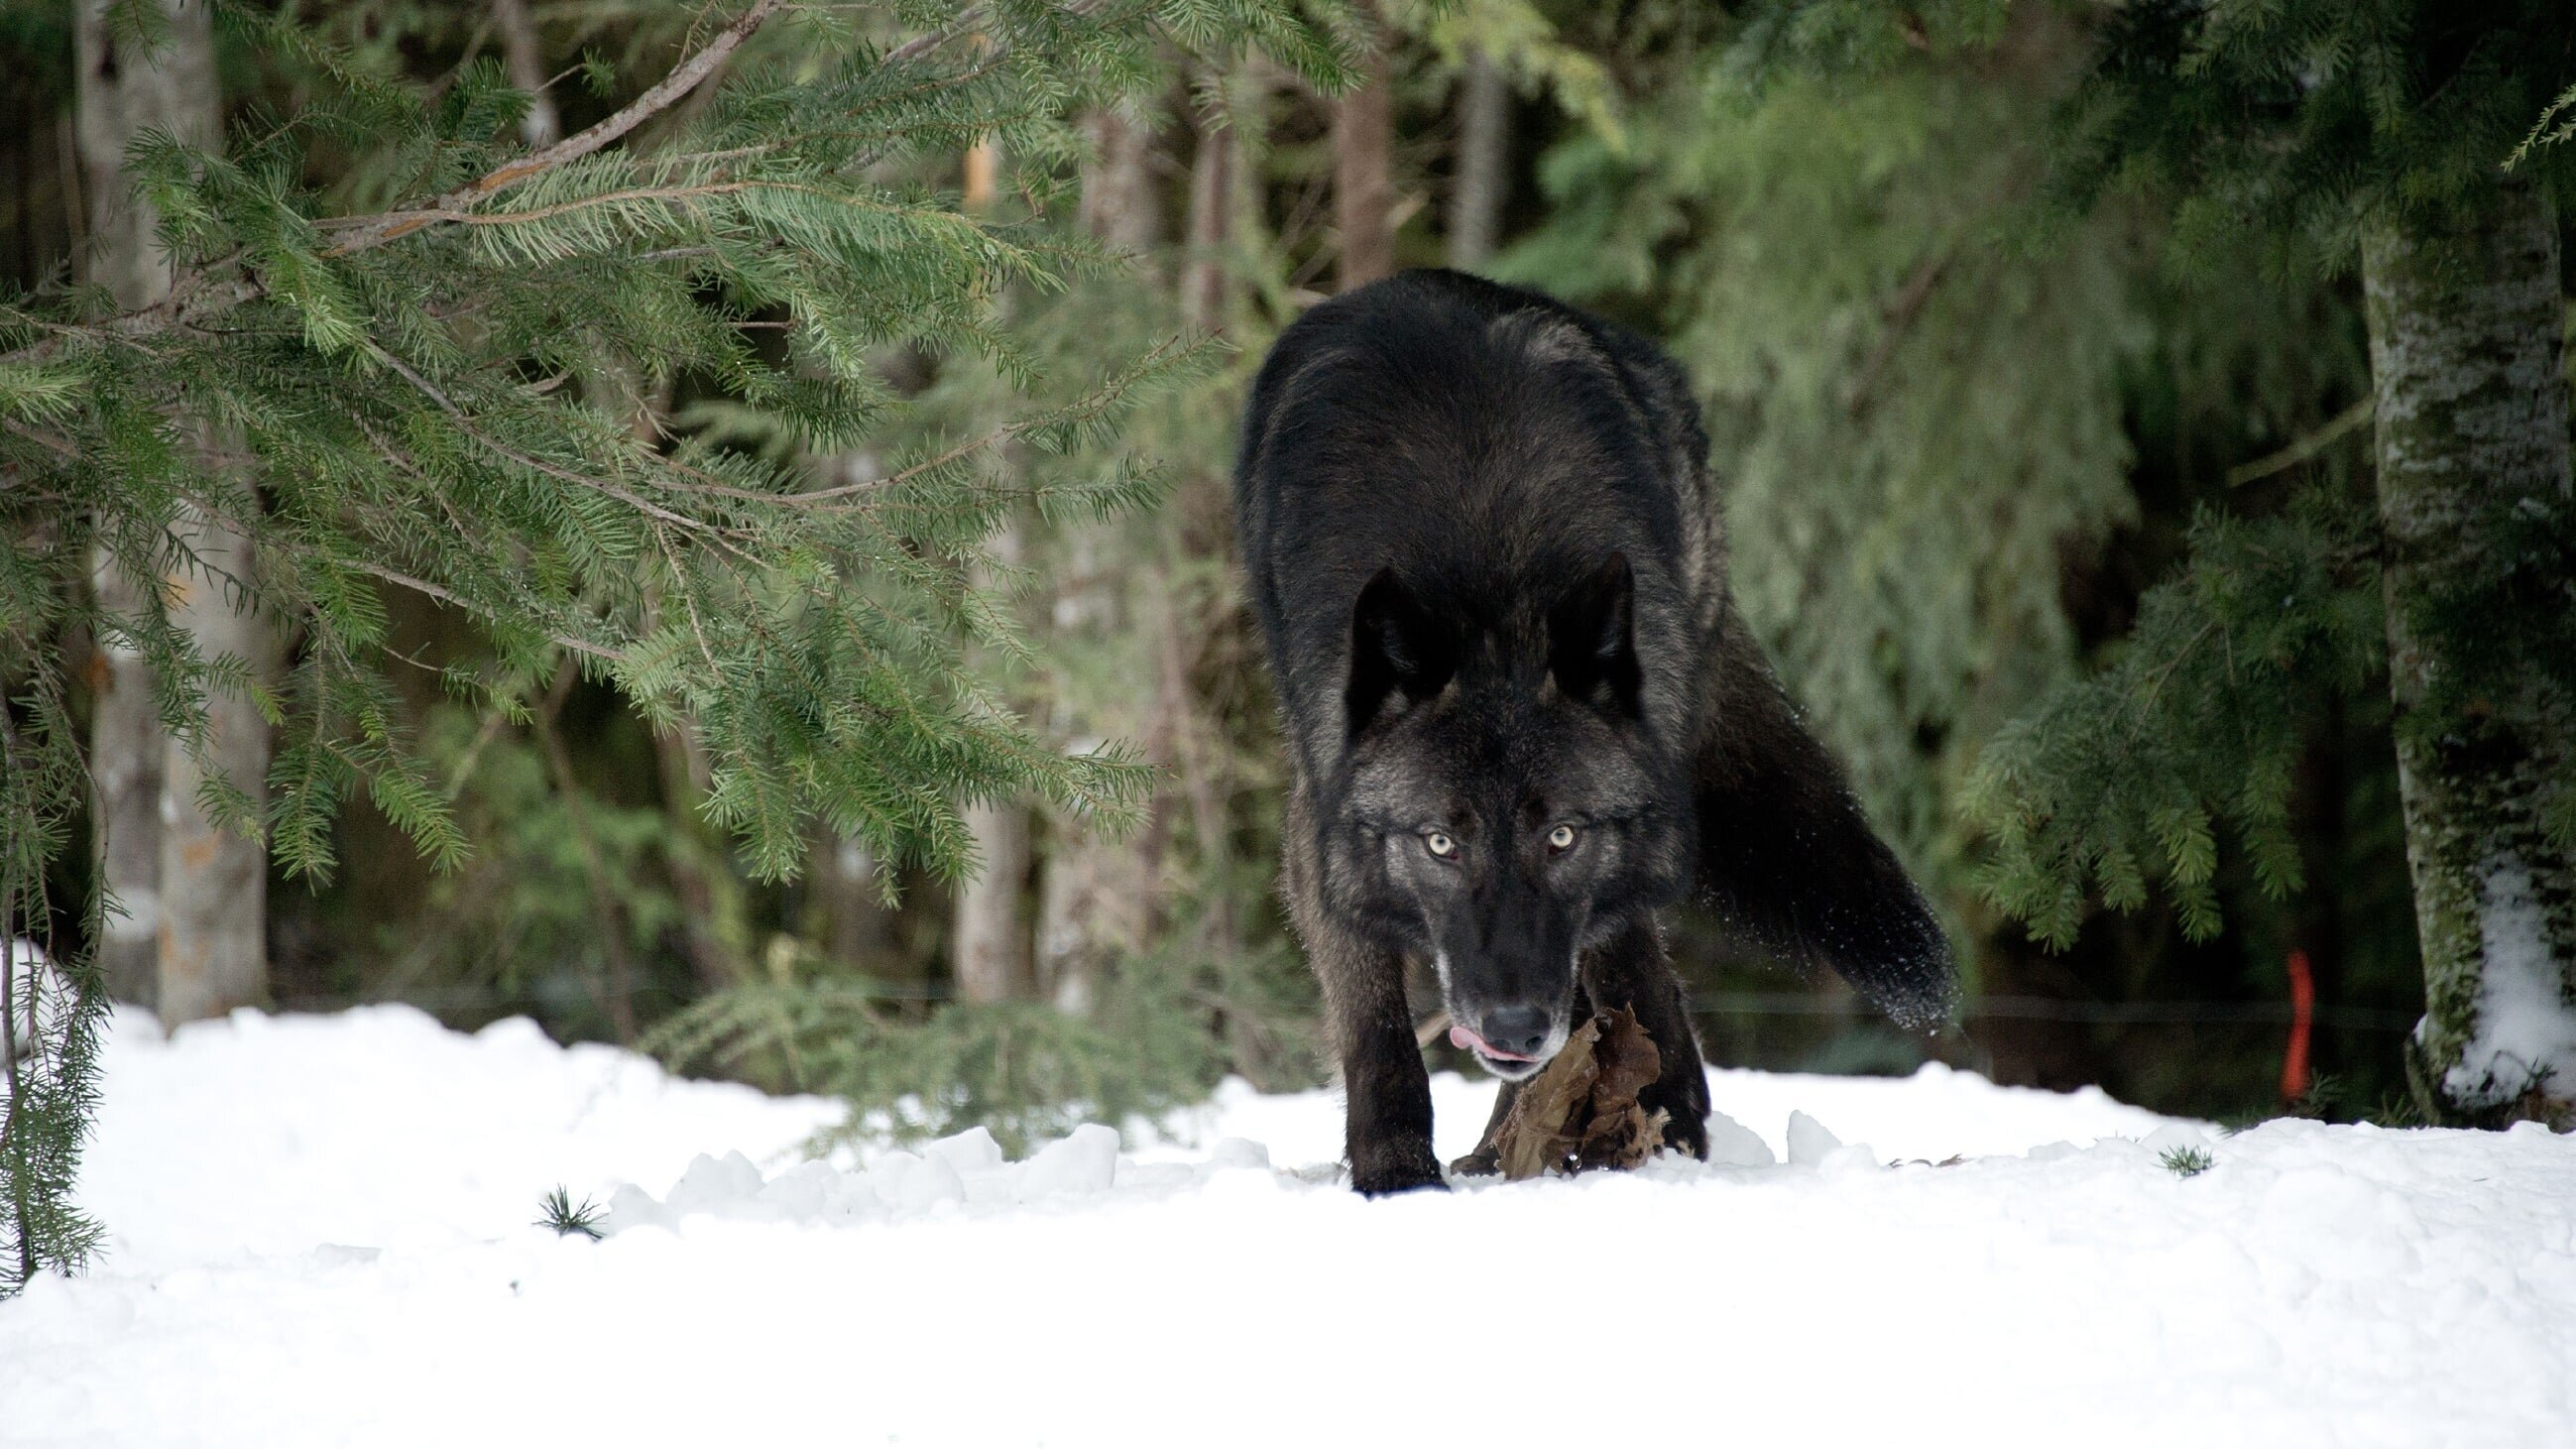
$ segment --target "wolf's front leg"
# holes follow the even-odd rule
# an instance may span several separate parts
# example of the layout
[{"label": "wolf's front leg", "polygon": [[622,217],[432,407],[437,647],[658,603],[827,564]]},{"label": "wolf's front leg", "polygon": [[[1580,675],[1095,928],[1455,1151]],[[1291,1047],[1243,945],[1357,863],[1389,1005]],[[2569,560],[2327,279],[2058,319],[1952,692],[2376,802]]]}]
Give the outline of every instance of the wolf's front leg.
[{"label": "wolf's front leg", "polygon": [[1711,1109],[1706,1074],[1679,980],[1670,967],[1658,930],[1650,923],[1640,922],[1584,956],[1581,977],[1591,1000],[1604,1010],[1627,1008],[1654,1042],[1662,1060],[1658,1080],[1639,1093],[1639,1104],[1650,1112],[1659,1108],[1668,1114],[1664,1145],[1703,1160],[1709,1155],[1706,1121]]},{"label": "wolf's front leg", "polygon": [[1325,904],[1312,825],[1310,792],[1302,778],[1292,782],[1284,837],[1283,882],[1290,913],[1322,992],[1336,1056],[1342,1066],[1347,1098],[1346,1147],[1354,1189],[1371,1196],[1447,1186],[1432,1151],[1432,1114],[1428,1077],[1407,1004],[1401,955],[1360,938]]},{"label": "wolf's front leg", "polygon": [[1341,951],[1321,952],[1311,940],[1309,946],[1324,987],[1347,1094],[1346,1145],[1354,1189],[1371,1196],[1447,1186],[1432,1150],[1432,1111],[1428,1077],[1403,990],[1402,961],[1397,955],[1346,941]]}]

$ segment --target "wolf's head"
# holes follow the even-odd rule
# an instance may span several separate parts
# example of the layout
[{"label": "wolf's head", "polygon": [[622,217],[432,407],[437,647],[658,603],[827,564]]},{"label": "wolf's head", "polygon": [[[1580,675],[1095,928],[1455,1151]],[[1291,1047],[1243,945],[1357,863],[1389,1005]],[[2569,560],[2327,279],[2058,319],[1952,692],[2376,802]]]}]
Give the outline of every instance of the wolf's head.
[{"label": "wolf's head", "polygon": [[1675,750],[1651,737],[1638,708],[1642,679],[1633,626],[1634,581],[1628,561],[1618,554],[1572,578],[1553,602],[1530,603],[1520,615],[1469,619],[1384,570],[1362,589],[1352,613],[1346,782],[1326,846],[1383,936],[1436,966],[1453,1033],[1494,1074],[1514,1081],[1535,1073],[1567,1040],[1579,955],[1682,891],[1690,857],[1688,798]]}]

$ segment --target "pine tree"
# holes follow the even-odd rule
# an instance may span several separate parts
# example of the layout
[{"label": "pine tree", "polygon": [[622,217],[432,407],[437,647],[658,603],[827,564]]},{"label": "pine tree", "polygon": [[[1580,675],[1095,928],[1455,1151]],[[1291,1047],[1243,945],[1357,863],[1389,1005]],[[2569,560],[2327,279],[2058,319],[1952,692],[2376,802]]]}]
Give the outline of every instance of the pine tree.
[{"label": "pine tree", "polygon": [[[2104,19],[2086,89],[2068,114],[2060,194],[2081,209],[2135,193],[2174,209],[2171,250],[2185,266],[2247,230],[2266,239],[2281,274],[2358,265],[2369,316],[2377,517],[2357,527],[2323,496],[2268,529],[2208,523],[2183,577],[2159,591],[2110,674],[2069,689],[1985,762],[1980,816],[1997,833],[1996,896],[2052,936],[2070,933],[2088,885],[2116,904],[2138,905],[2160,875],[2195,934],[2215,929],[2216,822],[2227,821],[2267,889],[2299,884],[2282,826],[2296,746],[2286,686],[2352,691],[2384,665],[2391,696],[2428,1009],[2407,1050],[2419,1107],[2438,1121],[2570,1116],[2576,1065],[2576,628],[2576,502],[2571,502],[2555,200],[2576,172],[2565,150],[2537,144],[2505,168],[2576,75],[2576,16],[2538,0],[2140,0]],[[2004,22],[2000,0],[1902,14],[1839,0],[1766,11],[1776,45],[1841,66],[1876,64],[1906,49],[1984,45]],[[2374,600],[2376,628],[2355,632],[2356,602]]]},{"label": "pine tree", "polygon": [[[532,102],[492,60],[473,61],[440,88],[413,84],[288,12],[216,3],[218,34],[299,73],[314,99],[295,114],[247,114],[220,149],[163,131],[140,134],[125,154],[175,269],[167,296],[134,309],[91,287],[0,299],[0,504],[13,545],[0,578],[0,678],[9,690],[0,858],[11,921],[41,920],[42,882],[86,791],[60,640],[78,630],[132,652],[150,671],[159,722],[197,773],[208,818],[260,838],[289,876],[327,875],[341,803],[362,796],[436,861],[459,861],[470,846],[394,708],[385,591],[402,591],[470,619],[492,648],[490,667],[444,670],[445,688],[511,720],[570,671],[616,689],[658,730],[690,729],[709,763],[702,810],[762,876],[793,873],[817,821],[880,858],[952,875],[968,861],[967,805],[1020,795],[1113,820],[1132,812],[1146,775],[1118,746],[1067,756],[1017,720],[969,664],[966,649],[1024,656],[1023,635],[978,576],[1010,577],[985,544],[1007,518],[1096,518],[1154,490],[1151,468],[1084,461],[1146,394],[1199,366],[1199,350],[1166,340],[1080,387],[1043,379],[999,300],[1098,272],[1101,254],[1033,221],[965,214],[953,196],[870,180],[878,163],[991,143],[1014,162],[1011,190],[1045,201],[1076,150],[1067,118],[1150,77],[1159,48],[1256,45],[1328,81],[1342,74],[1331,44],[1263,1],[831,11],[754,1],[690,26],[669,69],[632,92],[595,58],[586,79],[623,103],[597,122],[533,149],[521,129]],[[17,1063],[1,1156],[13,1266],[77,1263],[86,1231],[68,1208],[101,1003],[94,967],[77,954],[57,967],[73,995]],[[886,429],[901,407],[869,359],[898,342],[979,355],[1027,396],[983,429],[919,442],[867,479],[822,483],[799,459],[844,452]],[[250,539],[261,567],[225,580],[229,605],[295,633],[298,654],[278,681],[237,650],[202,650],[154,583],[176,568],[207,576],[195,518]],[[253,707],[277,732],[265,782],[227,773],[213,722],[228,700]],[[685,428],[651,401],[682,381],[700,398]],[[226,438],[225,468],[197,466],[206,434]],[[87,589],[95,557],[133,593]],[[157,22],[124,9],[139,44]]]}]

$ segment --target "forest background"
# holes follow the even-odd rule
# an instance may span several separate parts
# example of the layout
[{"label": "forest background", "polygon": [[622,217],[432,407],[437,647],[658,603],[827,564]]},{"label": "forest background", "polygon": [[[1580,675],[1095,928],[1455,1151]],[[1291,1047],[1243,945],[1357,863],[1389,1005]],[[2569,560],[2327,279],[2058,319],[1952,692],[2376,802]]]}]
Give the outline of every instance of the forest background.
[{"label": "forest background", "polygon": [[[1452,265],[1543,288],[1661,338],[1696,377],[1725,482],[1736,597],[1951,930],[1967,979],[1959,1029],[1924,1039],[1879,1022],[1841,986],[1732,953],[1716,924],[1684,911],[1671,936],[1712,1061],[1815,1072],[1905,1072],[1926,1059],[2224,1120],[2281,1111],[2412,1120],[2402,1044],[2426,1008],[2380,623],[2348,571],[2317,565],[2325,611],[2252,687],[2188,625],[2193,601],[2264,587],[2372,512],[2372,368],[2358,244],[2297,244],[2093,137],[2127,53],[2206,20],[2199,5],[1708,6],[1681,2],[791,7],[774,23],[628,0],[328,0],[218,7],[14,3],[0,20],[0,282],[16,347],[46,313],[117,289],[116,260],[272,244],[244,220],[264,186],[325,217],[415,205],[432,179],[590,134],[741,31],[613,154],[715,156],[706,128],[795,137],[792,102],[951,57],[958,110],[889,113],[889,139],[819,160],[938,243],[887,267],[879,315],[834,332],[734,248],[815,221],[793,210],[725,215],[693,272],[656,198],[563,201],[616,219],[532,223],[471,263],[523,279],[588,254],[677,269],[667,296],[599,296],[602,340],[526,327],[518,388],[578,407],[591,445],[717,489],[808,489],[882,500],[851,549],[936,608],[851,582],[940,722],[861,746],[721,714],[733,657],[694,557],[568,565],[542,628],[509,575],[549,576],[543,549],[431,588],[376,555],[358,605],[299,576],[292,607],[213,612],[268,623],[198,682],[248,712],[264,677],[365,725],[352,752],[280,706],[256,742],[234,833],[202,747],[135,669],[187,673],[178,643],[109,639],[118,570],[103,562],[79,607],[12,613],[12,720],[33,729],[49,677],[98,787],[11,855],[19,927],[168,1016],[410,1000],[463,1027],[525,1012],[558,1038],[614,1040],[769,1087],[836,1091],[911,1132],[984,1121],[1016,1140],[1079,1114],[1170,1106],[1236,1072],[1269,1089],[1326,1081],[1314,996],[1272,890],[1281,779],[1273,705],[1241,590],[1226,494],[1236,408],[1265,344],[1307,304],[1405,265]],[[2156,864],[2033,854],[2032,831],[2109,762],[2144,770]],[[158,843],[123,864],[100,826],[121,808],[229,841],[248,861],[210,887]],[[695,630],[707,688],[582,629],[627,611],[643,643]],[[164,922],[193,909],[219,958],[177,986],[138,897]],[[2510,89],[2520,136],[2566,80],[2564,48]],[[2164,746],[2058,748],[2122,717],[2155,722]],[[471,417],[365,340],[373,382]],[[296,762],[339,782],[282,810],[259,796]],[[818,666],[807,686],[876,698],[865,660]],[[348,634],[382,687],[319,683]],[[13,443],[43,467],[44,411],[21,394]],[[158,242],[120,190],[157,173]],[[400,103],[413,131],[371,132],[368,105]],[[183,81],[139,96],[135,55]],[[299,293],[305,345],[338,345]],[[209,427],[199,463],[221,471],[229,435]],[[128,924],[83,906],[105,880]],[[741,618],[808,618],[768,598]],[[240,166],[191,170],[190,144]]]}]

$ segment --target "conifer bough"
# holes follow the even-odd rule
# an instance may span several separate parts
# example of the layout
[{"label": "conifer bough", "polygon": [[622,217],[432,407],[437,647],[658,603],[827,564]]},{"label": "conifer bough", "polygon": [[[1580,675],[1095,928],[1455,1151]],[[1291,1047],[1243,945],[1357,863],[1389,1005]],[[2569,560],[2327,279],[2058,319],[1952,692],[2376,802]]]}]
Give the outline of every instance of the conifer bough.
[{"label": "conifer bough", "polygon": [[[468,848],[404,737],[389,670],[421,667],[391,644],[387,585],[470,616],[492,654],[439,671],[449,692],[515,719],[567,651],[661,730],[695,730],[714,771],[704,808],[763,876],[793,873],[815,818],[887,861],[971,868],[964,802],[1027,793],[1096,819],[1131,814],[1146,772],[1120,747],[1066,755],[1026,729],[979,681],[961,644],[1004,658],[1026,652],[1000,596],[1020,580],[985,557],[984,540],[1015,511],[1093,517],[1152,495],[1151,467],[1086,460],[1143,391],[1194,371],[1205,349],[1174,340],[1091,380],[1041,377],[999,305],[1012,288],[1053,289],[1107,261],[1036,217],[966,216],[949,197],[879,182],[881,163],[953,156],[988,138],[1022,167],[1020,193],[1044,205],[1078,148],[1066,117],[1151,77],[1158,48],[1254,45],[1327,84],[1342,74],[1333,44],[1271,0],[888,7],[920,34],[897,46],[849,33],[887,17],[753,0],[602,122],[532,153],[516,142],[528,98],[479,58],[434,89],[368,69],[291,16],[223,0],[215,22],[294,77],[309,102],[287,117],[251,109],[220,151],[148,132],[126,154],[177,275],[161,304],[120,315],[93,289],[0,298],[0,683],[9,695],[0,782],[0,895],[19,907],[1,928],[46,931],[40,890],[86,792],[66,641],[130,647],[151,670],[160,720],[189,759],[205,760],[209,700],[248,698],[277,734],[265,783],[202,772],[208,817],[263,836],[289,875],[330,872],[335,814],[358,791],[438,862]],[[68,1204],[102,998],[80,953],[56,952],[63,1006],[22,1060],[5,1136],[7,1287],[37,1265],[73,1266],[87,1242]],[[870,361],[896,344],[979,357],[1018,388],[1018,409],[974,437],[934,439],[862,484],[817,489],[799,460],[880,441],[900,403]],[[172,577],[267,617],[296,642],[282,677],[235,656],[204,657],[170,615]],[[192,551],[189,519],[236,527],[257,557],[247,570]],[[106,608],[89,585],[92,559],[136,585],[136,608]],[[19,962],[17,1008],[40,978]],[[349,195],[392,199],[350,214]]]}]

